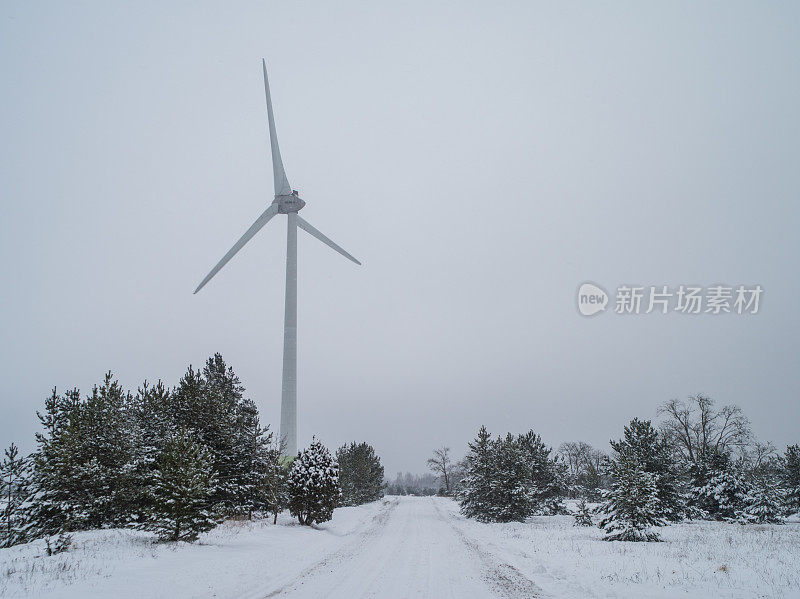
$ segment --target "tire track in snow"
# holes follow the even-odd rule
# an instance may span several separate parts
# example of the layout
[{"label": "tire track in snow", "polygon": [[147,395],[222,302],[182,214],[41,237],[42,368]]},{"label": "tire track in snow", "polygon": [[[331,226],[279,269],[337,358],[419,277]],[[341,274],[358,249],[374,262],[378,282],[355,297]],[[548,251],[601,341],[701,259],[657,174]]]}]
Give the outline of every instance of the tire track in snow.
[{"label": "tire track in snow", "polygon": [[542,598],[546,597],[542,589],[513,566],[499,560],[492,554],[469,538],[457,527],[452,519],[447,514],[443,514],[439,506],[434,502],[435,508],[441,519],[445,520],[461,541],[482,563],[484,570],[484,579],[504,596],[509,599],[536,598]]},{"label": "tire track in snow", "polygon": [[365,540],[376,536],[386,524],[391,514],[398,505],[398,499],[385,501],[386,508],[374,515],[369,525],[363,532],[359,531],[352,533],[356,538],[304,569],[289,581],[262,597],[268,599],[296,590],[302,584],[304,580],[317,574],[322,570],[328,568],[333,564],[340,563],[349,559],[358,551],[360,546],[364,545]]}]

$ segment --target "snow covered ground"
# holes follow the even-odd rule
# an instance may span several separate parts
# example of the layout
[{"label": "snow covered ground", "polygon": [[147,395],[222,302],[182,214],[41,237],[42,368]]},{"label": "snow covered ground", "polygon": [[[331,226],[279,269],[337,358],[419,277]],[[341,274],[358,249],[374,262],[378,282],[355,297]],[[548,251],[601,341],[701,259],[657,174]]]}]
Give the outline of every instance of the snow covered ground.
[{"label": "snow covered ground", "polygon": [[123,530],[96,531],[76,534],[70,552],[47,558],[41,541],[0,551],[0,596],[63,598],[110,597],[143,599],[153,597],[308,598],[415,597],[479,599],[495,597],[634,598],[701,598],[800,597],[800,522],[777,526],[744,526],[716,523],[687,523],[664,528],[664,543],[606,543],[597,528],[573,528],[571,517],[539,517],[523,524],[482,524],[462,518],[454,501],[441,498],[388,497],[363,507],[336,509],[333,520],[315,529],[297,526],[285,515],[276,527],[266,522],[230,522],[201,537],[200,544],[155,545],[150,534]]}]

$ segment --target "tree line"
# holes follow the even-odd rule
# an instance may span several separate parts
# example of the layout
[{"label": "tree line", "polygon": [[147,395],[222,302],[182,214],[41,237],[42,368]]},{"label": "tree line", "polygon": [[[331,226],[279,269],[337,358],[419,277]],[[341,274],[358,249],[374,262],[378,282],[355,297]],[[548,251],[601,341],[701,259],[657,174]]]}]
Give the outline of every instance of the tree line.
[{"label": "tree line", "polygon": [[670,400],[659,407],[660,423],[634,418],[624,429],[622,438],[610,441],[610,455],[581,442],[564,443],[555,453],[532,431],[518,435],[493,436],[482,426],[463,460],[454,463],[447,447],[437,450],[427,464],[439,477],[445,494],[455,496],[464,515],[485,522],[522,521],[533,515],[565,514],[564,498],[579,499],[576,525],[597,525],[604,530],[606,540],[646,541],[660,540],[655,528],[686,519],[703,519],[742,523],[780,523],[789,514],[800,512],[800,446],[790,444],[781,456],[772,444],[755,441],[744,413],[736,406],[717,407],[712,399],[699,393],[684,400]]},{"label": "tree line", "polygon": [[416,475],[409,472],[398,472],[394,480],[385,482],[384,492],[388,495],[394,495],[407,496],[409,495],[422,496],[444,495],[443,488],[437,476],[433,474],[427,473],[420,475]]},{"label": "tree line", "polygon": [[334,455],[316,439],[296,456],[286,456],[280,438],[260,423],[257,406],[244,396],[245,388],[220,354],[213,355],[199,371],[190,366],[174,388],[169,389],[160,381],[153,386],[145,382],[135,393],[125,391],[110,373],[83,398],[78,388],[61,393],[54,389],[37,414],[43,430],[36,433],[36,451],[23,457],[14,443],[6,450],[0,468],[0,548],[37,538],[58,536],[55,547],[67,548],[71,532],[108,527],[130,527],[155,531],[163,541],[192,541],[227,518],[271,517],[274,523],[285,508],[303,525],[329,520],[335,507],[370,502],[382,496],[383,468],[371,445],[353,443],[340,447]]}]

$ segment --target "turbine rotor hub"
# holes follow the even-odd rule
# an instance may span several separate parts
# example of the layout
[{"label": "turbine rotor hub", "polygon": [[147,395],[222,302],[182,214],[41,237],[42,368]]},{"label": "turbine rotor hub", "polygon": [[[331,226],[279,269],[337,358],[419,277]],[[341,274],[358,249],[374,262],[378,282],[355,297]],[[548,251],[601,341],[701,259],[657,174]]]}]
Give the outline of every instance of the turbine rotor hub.
[{"label": "turbine rotor hub", "polygon": [[296,192],[292,194],[275,196],[273,203],[277,205],[279,214],[283,214],[296,213],[306,205],[306,202],[300,198]]}]

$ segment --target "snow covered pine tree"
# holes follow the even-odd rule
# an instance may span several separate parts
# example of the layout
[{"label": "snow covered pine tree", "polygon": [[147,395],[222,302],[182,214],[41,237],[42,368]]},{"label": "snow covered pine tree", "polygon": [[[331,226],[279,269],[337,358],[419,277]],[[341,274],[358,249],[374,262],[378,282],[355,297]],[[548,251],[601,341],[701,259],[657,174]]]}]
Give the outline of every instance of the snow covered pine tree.
[{"label": "snow covered pine tree", "polygon": [[795,513],[800,513],[800,445],[795,444],[787,447],[783,461],[782,481],[785,492],[786,511],[790,514]]},{"label": "snow covered pine tree", "polygon": [[531,430],[524,434],[518,435],[515,442],[520,448],[522,452],[522,459],[528,468],[528,486],[532,495],[532,506],[533,512],[547,515],[568,514],[561,500],[566,491],[565,466],[558,458],[551,458],[552,449],[546,446],[539,435]]},{"label": "snow covered pine tree", "polygon": [[654,476],[646,471],[632,452],[626,451],[613,458],[608,469],[611,480],[611,489],[604,493],[604,502],[600,510],[605,515],[598,526],[606,531],[605,541],[660,541],[659,534],[648,529],[654,526],[661,526],[665,523],[659,516],[658,491]]},{"label": "snow covered pine tree", "polygon": [[136,450],[129,409],[131,397],[108,372],[102,384],[93,388],[91,394],[83,401],[77,388],[59,396],[55,389],[45,403],[45,412],[37,414],[46,431],[36,434],[38,448],[33,457],[31,532],[39,536],[110,526],[127,525],[131,518],[130,491],[134,482],[131,468]]},{"label": "snow covered pine tree", "polygon": [[720,467],[709,470],[707,481],[703,486],[693,486],[690,497],[690,501],[702,517],[724,521],[746,521],[744,514],[750,489],[745,478],[742,465],[732,463],[727,456],[721,456],[714,463],[724,464]]},{"label": "snow covered pine tree", "polygon": [[492,458],[493,447],[490,434],[483,425],[479,431],[476,439],[468,444],[469,451],[465,459],[465,475],[458,498],[462,514],[469,518],[473,518],[485,522],[492,521],[491,508],[494,502],[491,482]]},{"label": "snow covered pine tree", "polygon": [[266,469],[264,473],[264,490],[265,494],[264,507],[265,511],[273,514],[273,524],[277,523],[278,514],[284,509],[288,507],[289,500],[288,481],[290,467],[294,457],[288,459],[285,455],[285,440],[278,439],[277,435],[272,435],[267,448],[266,457]]},{"label": "snow covered pine tree", "polygon": [[652,476],[656,485],[658,500],[658,516],[668,521],[678,521],[682,519],[685,509],[678,488],[678,476],[669,444],[667,439],[659,434],[649,420],[641,420],[634,418],[624,429],[623,439],[616,441],[611,441],[612,448],[618,453],[630,452],[634,455],[644,471]]},{"label": "snow covered pine tree", "polygon": [[5,456],[0,466],[0,547],[8,547],[26,540],[25,536],[27,523],[24,513],[25,503],[29,497],[28,484],[29,471],[28,460],[20,457],[18,447],[12,442],[10,447],[5,450]]},{"label": "snow covered pine tree", "polygon": [[176,428],[170,416],[171,392],[159,379],[155,385],[151,385],[146,381],[139,387],[130,404],[131,440],[136,450],[132,461],[128,467],[130,475],[129,496],[128,501],[131,526],[139,528],[146,528],[154,503],[153,485],[158,467],[158,459],[167,441],[176,433]]},{"label": "snow covered pine tree", "polygon": [[515,436],[511,434],[492,440],[485,427],[481,427],[477,437],[469,446],[470,451],[465,459],[465,473],[458,499],[463,515],[485,522],[499,522],[522,521],[538,512],[552,513],[562,513],[560,498],[562,491],[557,470],[560,465],[549,458],[551,451],[533,431]]},{"label": "snow covered pine tree", "polygon": [[182,431],[167,441],[164,451],[158,461],[158,469],[154,486],[154,504],[150,528],[159,533],[162,540],[191,542],[197,539],[200,533],[213,529],[219,521],[211,512],[211,503],[216,491],[216,478],[210,453],[207,449],[196,443],[186,431]]},{"label": "snow covered pine tree", "polygon": [[523,521],[534,514],[536,509],[539,489],[532,484],[532,466],[528,459],[529,453],[521,438],[508,433],[505,437],[498,437],[493,443],[493,469],[491,482],[493,502],[490,511],[491,521],[500,522]]},{"label": "snow covered pine tree", "polygon": [[252,401],[243,397],[245,389],[238,377],[217,352],[208,359],[202,372],[189,368],[171,397],[171,417],[177,427],[191,431],[194,440],[209,450],[218,481],[212,500],[215,510],[230,516],[250,515],[254,509],[263,509],[263,479],[266,467],[266,453],[269,442],[268,431],[260,426],[257,409]]},{"label": "snow covered pine tree", "polygon": [[779,524],[783,522],[782,514],[784,506],[784,494],[777,481],[767,473],[758,473],[748,486],[748,491],[745,501],[745,506],[740,521],[759,523]]},{"label": "snow covered pine tree", "polygon": [[329,451],[314,437],[310,446],[298,454],[292,465],[289,475],[289,509],[291,514],[296,517],[301,525],[309,525],[330,520],[340,498],[339,480],[338,476],[339,468]]},{"label": "snow covered pine tree", "polygon": [[593,526],[592,512],[587,503],[585,498],[581,497],[577,505],[578,510],[574,515],[574,526],[580,526],[589,527]]}]

